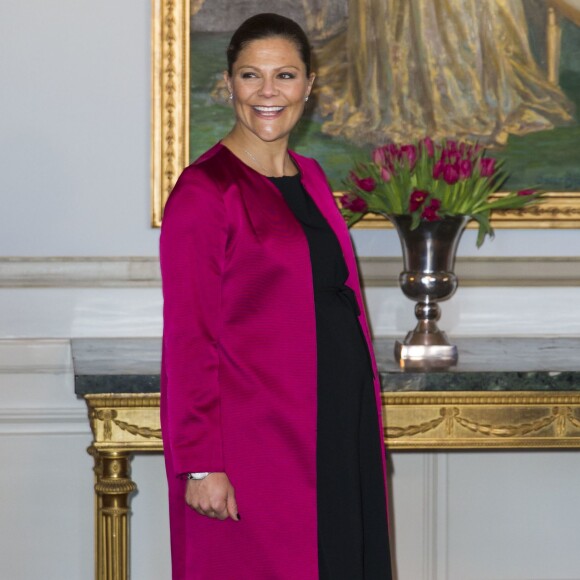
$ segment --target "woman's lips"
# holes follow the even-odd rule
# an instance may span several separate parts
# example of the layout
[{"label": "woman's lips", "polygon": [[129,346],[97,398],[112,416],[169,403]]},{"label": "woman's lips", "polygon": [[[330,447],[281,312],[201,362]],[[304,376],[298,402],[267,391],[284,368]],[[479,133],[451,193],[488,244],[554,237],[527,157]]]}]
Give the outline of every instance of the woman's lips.
[{"label": "woman's lips", "polygon": [[260,116],[266,118],[275,118],[283,111],[285,107],[281,106],[252,106],[253,110]]}]

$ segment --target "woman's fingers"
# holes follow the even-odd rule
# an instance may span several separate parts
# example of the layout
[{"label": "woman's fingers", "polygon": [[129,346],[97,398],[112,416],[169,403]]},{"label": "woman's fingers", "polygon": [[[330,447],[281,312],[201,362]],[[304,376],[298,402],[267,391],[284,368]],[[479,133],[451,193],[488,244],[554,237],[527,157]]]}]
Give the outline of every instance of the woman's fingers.
[{"label": "woman's fingers", "polygon": [[233,486],[231,486],[227,497],[226,503],[227,509],[227,515],[235,521],[239,521],[239,517],[237,503],[235,497],[235,492]]},{"label": "woman's fingers", "polygon": [[230,517],[236,521],[239,521],[238,511],[234,489],[225,473],[214,473],[201,480],[188,480],[186,489],[185,500],[188,505],[200,514],[209,517],[224,520]]}]

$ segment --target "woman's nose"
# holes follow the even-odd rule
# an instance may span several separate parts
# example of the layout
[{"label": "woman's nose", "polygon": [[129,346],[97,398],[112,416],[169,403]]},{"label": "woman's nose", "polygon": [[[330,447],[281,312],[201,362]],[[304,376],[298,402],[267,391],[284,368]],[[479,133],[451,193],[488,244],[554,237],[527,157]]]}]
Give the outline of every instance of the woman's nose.
[{"label": "woman's nose", "polygon": [[274,78],[264,77],[262,84],[259,91],[260,95],[267,97],[273,96],[277,93],[277,89]]}]

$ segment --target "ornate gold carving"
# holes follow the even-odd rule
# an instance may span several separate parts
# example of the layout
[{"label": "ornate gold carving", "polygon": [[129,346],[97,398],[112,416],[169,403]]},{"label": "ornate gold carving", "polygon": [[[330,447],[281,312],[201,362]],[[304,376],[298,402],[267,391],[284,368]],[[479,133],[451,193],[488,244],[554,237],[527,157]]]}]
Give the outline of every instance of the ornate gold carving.
[{"label": "ornate gold carving", "polygon": [[137,490],[137,486],[131,479],[123,478],[118,479],[100,479],[95,485],[95,493],[110,495],[125,494],[129,494]]},{"label": "ornate gold carving", "polygon": [[563,217],[570,218],[580,218],[580,208],[570,207],[563,208],[555,205],[539,205],[537,206],[532,206],[526,210],[520,209],[507,211],[502,212],[502,216],[509,217],[529,217],[533,216],[540,217],[549,217],[550,219]]},{"label": "ornate gold carving", "polygon": [[115,394],[89,394],[84,396],[89,408],[93,409],[95,414],[97,410],[103,407],[113,407],[117,409],[153,408],[158,409],[160,404],[160,394],[146,394],[142,393],[134,394],[125,393]]},{"label": "ornate gold carving", "polygon": [[570,391],[555,392],[548,394],[529,391],[524,393],[499,391],[492,393],[484,393],[472,391],[450,392],[439,391],[434,393],[422,392],[393,393],[389,392],[382,393],[382,402],[386,407],[397,406],[417,406],[474,405],[511,406],[516,405],[537,406],[560,405],[575,405],[580,406],[580,392]]},{"label": "ornate gold carving", "polygon": [[580,404],[580,395],[572,392],[546,394],[518,393],[439,393],[435,395],[424,393],[383,394],[385,422],[384,434],[387,445],[394,448],[469,448],[485,446],[492,447],[580,447],[580,419],[577,414]]},{"label": "ornate gold carving", "polygon": [[[510,425],[498,425],[483,423],[461,416],[460,410],[455,407],[450,409],[446,408],[439,409],[440,417],[417,425],[410,425],[406,427],[385,427],[386,438],[411,437],[420,433],[425,433],[437,427],[445,422],[446,436],[452,436],[455,423],[475,433],[488,436],[506,437],[523,436],[540,430],[552,424],[557,419],[565,421],[565,417],[558,408],[554,409],[551,415],[532,422]],[[561,434],[566,430],[563,424],[560,428]]]},{"label": "ornate gold carving", "polygon": [[98,451],[95,446],[92,443],[87,449],[87,453],[92,457],[93,457],[95,464],[94,470],[96,470],[97,465],[100,463],[100,457]]},{"label": "ornate gold carving", "polygon": [[[517,210],[511,210],[497,211],[492,214],[492,227],[497,228],[576,228],[580,227],[580,192],[551,192],[546,195],[546,201],[541,204]],[[353,227],[366,228],[392,228],[390,222],[381,216],[368,214]],[[478,227],[476,222],[471,222],[467,228],[472,229]],[[335,197],[339,198],[342,192],[335,192]]]},{"label": "ornate gold carving", "polygon": [[152,438],[161,439],[162,437],[161,430],[153,427],[144,427],[126,422],[119,419],[117,419],[118,413],[116,410],[108,409],[100,409],[90,413],[93,418],[104,422],[103,437],[105,441],[110,441],[112,438],[112,426],[113,424],[122,430],[136,436],[141,436],[147,438]]},{"label": "ornate gold carving", "polygon": [[535,421],[526,423],[509,425],[499,425],[487,424],[468,419],[460,416],[460,410],[456,409],[455,421],[460,425],[476,433],[488,436],[506,437],[523,436],[536,432],[552,424],[558,415],[557,408],[553,414]]},{"label": "ornate gold carving", "polygon": [[101,511],[102,515],[114,518],[126,517],[129,513],[129,508],[122,508],[110,507],[108,508],[103,508]]},{"label": "ornate gold carving", "polygon": [[117,417],[117,411],[109,409],[105,409],[96,411],[95,418],[104,422],[104,433],[103,435],[105,440],[111,440],[112,436],[112,426],[111,421]]},{"label": "ornate gold carving", "polygon": [[159,409],[160,399],[159,394],[124,394],[115,394],[86,395],[85,399],[89,407],[94,440],[94,445],[98,451],[111,451],[115,449],[140,449],[150,451],[162,451],[161,431],[159,423]]},{"label": "ornate gold carving", "polygon": [[[88,450],[100,468],[94,470],[96,474],[95,491],[95,579],[100,580],[127,580],[129,576],[128,561],[129,531],[129,495],[136,491],[137,487],[130,477],[130,465],[131,453],[124,450],[109,449],[102,451],[97,446],[99,442],[95,442]],[[111,420],[114,409],[100,409],[95,412]]]},{"label": "ornate gold carving", "polygon": [[163,175],[164,182],[162,188],[162,193],[164,197],[168,196],[171,187],[175,179],[175,172],[173,164],[176,154],[175,149],[176,141],[175,128],[176,130],[175,107],[176,86],[175,79],[176,72],[175,45],[176,38],[175,23],[175,2],[172,0],[168,0],[166,6],[166,10],[163,23],[165,44],[163,69],[164,71],[164,87],[165,97],[164,101],[165,125],[165,133],[164,137],[165,147],[165,154],[164,158],[166,170]]},{"label": "ornate gold carving", "polygon": [[189,161],[189,24],[190,0],[153,0],[152,37],[152,157],[151,170],[152,192],[152,225],[156,227],[160,225],[164,204],[179,174]]},{"label": "ornate gold carving", "polygon": [[444,408],[441,411],[441,417],[416,425],[410,425],[406,427],[385,427],[384,431],[387,438],[409,437],[421,433],[425,433],[439,426],[445,419]]},{"label": "ornate gold carving", "polygon": [[115,420],[114,423],[121,429],[130,433],[134,435],[138,435],[147,438],[154,438],[161,439],[161,429],[156,429],[148,427],[141,427],[137,425],[133,425],[119,420]]},{"label": "ornate gold carving", "polygon": [[567,407],[566,412],[566,417],[570,422],[573,426],[580,429],[580,420],[576,417],[573,409],[569,407]]}]

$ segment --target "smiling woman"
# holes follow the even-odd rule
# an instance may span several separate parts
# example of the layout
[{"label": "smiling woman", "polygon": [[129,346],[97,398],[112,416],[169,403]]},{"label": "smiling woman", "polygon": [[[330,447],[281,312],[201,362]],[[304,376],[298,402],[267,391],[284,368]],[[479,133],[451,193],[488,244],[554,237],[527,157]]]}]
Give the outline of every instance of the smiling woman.
[{"label": "smiling woman", "polygon": [[359,284],[356,263],[346,224],[339,212],[325,176],[317,162],[288,150],[288,138],[301,116],[314,82],[307,36],[293,20],[274,14],[261,14],[244,21],[229,43],[227,81],[236,121],[227,136],[184,170],[166,204],[160,246],[164,301],[164,326],[161,392],[161,419],[169,487],[173,573],[174,580],[230,579],[241,580],[387,580],[391,578],[384,448],[378,375]]},{"label": "smiling woman", "polygon": [[228,70],[224,75],[236,116],[236,124],[222,143],[240,157],[250,158],[252,166],[260,172],[270,176],[294,175],[297,171],[287,152],[288,140],[291,131],[301,117],[313,84],[315,75],[309,71],[310,65],[305,62],[294,40],[279,36],[270,38],[256,39],[242,47],[237,47],[235,37],[230,46],[235,48],[228,51],[231,60],[228,64]]}]

